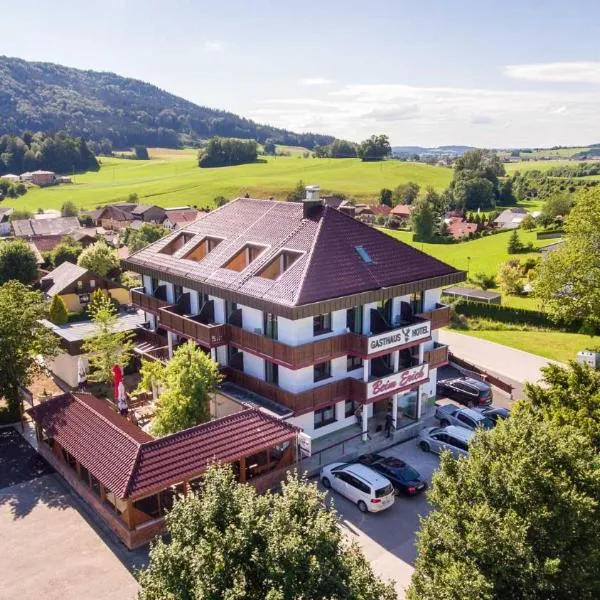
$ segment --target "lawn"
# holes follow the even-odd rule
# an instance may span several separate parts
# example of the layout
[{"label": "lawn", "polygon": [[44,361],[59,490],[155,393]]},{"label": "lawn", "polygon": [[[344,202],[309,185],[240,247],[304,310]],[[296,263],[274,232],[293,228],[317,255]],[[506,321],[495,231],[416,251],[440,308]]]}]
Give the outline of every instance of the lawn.
[{"label": "lawn", "polygon": [[575,359],[577,352],[588,347],[600,345],[600,338],[580,334],[557,331],[552,331],[478,330],[473,331],[461,330],[462,333],[515,348],[561,362],[565,362]]},{"label": "lawn", "polygon": [[516,171],[522,171],[520,172],[535,170],[546,171],[554,167],[574,166],[583,161],[561,160],[531,160],[529,161],[523,161],[510,163],[506,163],[504,166],[508,175],[512,174]]},{"label": "lawn", "polygon": [[357,159],[305,159],[299,156],[283,157],[267,157],[256,163],[231,167],[202,169],[197,166],[196,149],[179,150],[150,149],[151,161],[141,161],[103,157],[100,171],[74,175],[72,184],[32,189],[23,197],[5,201],[2,206],[12,206],[32,210],[58,208],[69,199],[82,208],[93,208],[99,205],[126,199],[130,193],[137,193],[140,201],[165,206],[191,205],[212,206],[214,198],[219,195],[231,198],[246,194],[261,198],[274,197],[282,200],[300,179],[307,184],[319,184],[324,192],[338,192],[363,200],[376,200],[381,188],[392,188],[404,182],[414,181],[423,186],[431,185],[441,192],[451,180],[452,172],[449,168],[396,161],[364,163]]}]

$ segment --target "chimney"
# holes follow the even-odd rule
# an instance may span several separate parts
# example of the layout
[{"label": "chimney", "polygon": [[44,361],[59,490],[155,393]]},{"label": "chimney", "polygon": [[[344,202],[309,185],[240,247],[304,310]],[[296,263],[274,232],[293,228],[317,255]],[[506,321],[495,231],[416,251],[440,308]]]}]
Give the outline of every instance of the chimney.
[{"label": "chimney", "polygon": [[322,209],[323,205],[319,197],[320,191],[320,187],[317,185],[310,185],[305,187],[305,197],[303,200],[303,218],[311,218],[318,217]]}]

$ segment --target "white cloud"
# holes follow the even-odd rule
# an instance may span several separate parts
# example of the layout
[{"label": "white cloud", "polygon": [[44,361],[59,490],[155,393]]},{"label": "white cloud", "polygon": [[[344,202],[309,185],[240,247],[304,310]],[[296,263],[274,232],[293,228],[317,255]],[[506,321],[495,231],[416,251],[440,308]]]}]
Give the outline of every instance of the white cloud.
[{"label": "white cloud", "polygon": [[324,77],[315,77],[311,78],[305,78],[300,81],[301,85],[308,86],[316,86],[327,85],[333,82],[329,79]]},{"label": "white cloud", "polygon": [[552,63],[509,65],[504,68],[504,74],[513,78],[536,81],[555,82],[584,83],[600,84],[600,62],[558,62]]},{"label": "white cloud", "polygon": [[204,43],[204,49],[209,52],[220,52],[224,49],[225,45],[223,41],[219,40],[206,40]]}]

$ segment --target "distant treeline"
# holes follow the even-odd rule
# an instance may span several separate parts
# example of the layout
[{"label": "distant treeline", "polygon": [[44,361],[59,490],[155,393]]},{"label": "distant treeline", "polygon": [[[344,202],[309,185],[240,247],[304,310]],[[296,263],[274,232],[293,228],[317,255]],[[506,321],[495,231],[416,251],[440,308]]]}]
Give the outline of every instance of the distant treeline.
[{"label": "distant treeline", "polygon": [[517,200],[523,200],[533,198],[544,200],[557,195],[563,195],[575,193],[580,189],[594,187],[600,182],[595,180],[586,180],[578,179],[576,175],[571,178],[567,178],[563,176],[557,176],[548,175],[552,169],[546,172],[535,170],[520,172],[515,172],[512,178],[512,189]]},{"label": "distant treeline", "polygon": [[582,162],[577,165],[567,165],[554,167],[548,170],[547,175],[555,177],[583,177],[587,176],[600,175],[600,162],[588,163],[590,162]]},{"label": "distant treeline", "polygon": [[205,148],[199,152],[199,166],[204,168],[230,166],[255,162],[257,159],[257,143],[251,139],[247,141],[236,139],[215,137],[210,140]]},{"label": "distant treeline", "polygon": [[26,132],[19,136],[13,135],[4,135],[0,137],[0,175],[9,173],[19,174],[40,169],[53,171],[59,173],[70,173],[76,171],[97,170],[99,165],[94,155],[83,138],[73,138],[62,132],[56,134],[36,133]]}]

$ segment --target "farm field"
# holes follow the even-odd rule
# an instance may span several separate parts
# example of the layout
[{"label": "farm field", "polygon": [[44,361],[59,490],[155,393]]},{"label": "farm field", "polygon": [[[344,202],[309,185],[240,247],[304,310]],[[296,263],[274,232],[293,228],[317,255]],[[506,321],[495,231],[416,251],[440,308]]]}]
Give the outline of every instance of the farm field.
[{"label": "farm field", "polygon": [[507,174],[511,174],[517,171],[529,171],[533,170],[546,171],[557,166],[560,167],[576,165],[584,161],[563,160],[536,160],[522,161],[510,163],[505,163],[504,166]]},{"label": "farm field", "polygon": [[196,205],[212,207],[214,198],[219,195],[232,198],[246,194],[261,198],[274,197],[282,200],[299,180],[320,185],[323,192],[340,192],[361,200],[375,200],[383,187],[391,188],[408,181],[414,181],[423,186],[431,185],[441,192],[451,180],[452,172],[449,168],[396,161],[387,161],[379,163],[364,163],[357,159],[305,159],[301,157],[265,157],[258,163],[222,168],[200,169],[197,164],[195,149],[177,150],[150,149],[152,160],[142,161],[103,157],[100,171],[73,175],[73,184],[31,189],[24,197],[5,201],[3,205],[33,210],[58,208],[69,199],[81,208],[88,209],[104,204],[126,199],[130,193],[137,193],[140,203],[152,203],[162,206]]},{"label": "farm field", "polygon": [[565,363],[571,360],[575,360],[577,352],[583,349],[600,345],[600,338],[587,336],[582,334],[554,331],[477,330],[473,331],[461,330],[464,334],[515,348],[554,360]]}]

